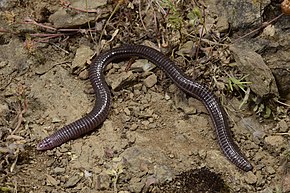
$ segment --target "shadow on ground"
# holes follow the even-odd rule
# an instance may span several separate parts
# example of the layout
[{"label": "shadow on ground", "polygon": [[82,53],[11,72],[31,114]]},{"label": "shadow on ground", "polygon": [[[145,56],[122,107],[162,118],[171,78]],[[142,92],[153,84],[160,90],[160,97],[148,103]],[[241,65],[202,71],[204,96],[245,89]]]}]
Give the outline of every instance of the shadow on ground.
[{"label": "shadow on ground", "polygon": [[226,193],[230,192],[229,188],[228,187],[224,182],[219,175],[213,172],[206,168],[200,168],[202,169],[190,170],[182,173],[176,177],[173,181],[162,184],[158,187],[158,192],[163,192],[188,193],[198,192],[211,193]]}]

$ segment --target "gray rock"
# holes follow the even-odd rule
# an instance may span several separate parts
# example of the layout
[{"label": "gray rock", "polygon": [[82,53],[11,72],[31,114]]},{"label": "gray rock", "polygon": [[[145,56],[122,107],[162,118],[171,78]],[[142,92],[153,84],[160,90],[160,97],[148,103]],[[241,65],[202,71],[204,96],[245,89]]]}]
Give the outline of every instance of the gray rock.
[{"label": "gray rock", "polygon": [[279,123],[280,131],[281,132],[285,133],[286,131],[287,133],[290,127],[285,120],[281,120]]},{"label": "gray rock", "polygon": [[207,155],[207,152],[204,150],[200,150],[198,153],[201,158],[201,159],[205,159]]},{"label": "gray rock", "polygon": [[267,166],[266,169],[269,174],[275,174],[276,173],[275,169],[271,166]]},{"label": "gray rock", "polygon": [[229,26],[229,24],[228,19],[224,16],[220,16],[218,19],[217,24],[216,22],[216,27],[219,32],[223,32],[228,30]]},{"label": "gray rock", "polygon": [[53,14],[49,17],[49,21],[53,23],[55,28],[71,28],[83,25],[88,23],[94,21],[95,17],[94,15],[89,15],[85,13],[71,14],[69,13],[72,12],[67,9],[61,8],[58,10]]},{"label": "gray rock", "polygon": [[131,110],[130,112],[129,108],[125,107],[123,110],[127,116],[130,116],[131,114]]},{"label": "gray rock", "polygon": [[71,4],[72,7],[86,10],[87,9],[93,9],[107,4],[107,0],[94,0],[86,1],[86,3],[82,0],[70,0]]},{"label": "gray rock", "polygon": [[133,123],[130,128],[131,131],[135,131],[138,127],[139,126],[135,123]]},{"label": "gray rock", "polygon": [[265,97],[269,95],[278,96],[279,96],[278,89],[276,84],[275,79],[270,69],[265,63],[263,59],[260,55],[253,51],[234,45],[233,44],[230,48],[230,49],[233,54],[238,67],[241,71],[243,74],[247,74],[246,81],[251,82],[249,85],[252,91],[261,97]]},{"label": "gray rock", "polygon": [[164,99],[168,101],[169,100],[172,98],[167,94],[169,93],[165,93]]},{"label": "gray rock", "polygon": [[58,174],[64,173],[65,172],[65,168],[57,167],[53,169],[53,173]]},{"label": "gray rock", "polygon": [[84,68],[87,61],[92,56],[94,52],[88,46],[82,45],[77,49],[75,57],[72,63],[72,68],[71,66],[73,73],[74,73],[78,74],[80,71],[81,70]]},{"label": "gray rock", "polygon": [[86,69],[84,70],[79,73],[79,77],[81,80],[85,80],[89,78],[89,71]]},{"label": "gray rock", "polygon": [[206,0],[204,3],[208,6],[207,9],[208,10],[214,14],[218,15],[220,17],[222,16],[227,18],[228,22],[232,25],[230,26],[235,29],[240,28],[247,26],[259,25],[261,22],[260,18],[260,14],[256,14],[261,12],[262,9],[263,11],[265,7],[268,6],[271,1],[269,0],[256,2],[251,0],[234,0],[230,1],[226,0]]},{"label": "gray rock", "polygon": [[137,60],[132,64],[130,68],[132,71],[139,72],[143,72],[150,71],[156,67],[155,65],[147,61],[149,60],[145,59],[140,59],[138,60]]},{"label": "gray rock", "polygon": [[252,173],[254,172],[247,172],[244,177],[244,178],[246,182],[247,183],[251,185],[256,183],[257,181],[257,176]]},{"label": "gray rock", "polygon": [[131,72],[133,71],[130,71],[126,72],[121,72],[119,75],[118,73],[107,76],[106,81],[107,79],[108,84],[111,86],[113,90],[120,90],[124,85],[129,83],[135,80],[136,78],[136,76]]},{"label": "gray rock", "polygon": [[68,188],[76,186],[78,182],[82,179],[83,175],[82,173],[78,174],[75,174],[69,178],[65,184],[64,183],[64,187]]},{"label": "gray rock", "polygon": [[46,180],[48,185],[55,186],[59,185],[60,181],[55,179],[55,178],[50,175],[47,174],[46,176],[47,176]]},{"label": "gray rock", "polygon": [[194,50],[194,42],[192,41],[187,41],[186,43],[181,46],[181,48],[175,53],[181,56],[187,56],[192,57],[193,52],[194,54],[193,48]]},{"label": "gray rock", "polygon": [[149,76],[144,80],[144,84],[147,88],[151,88],[153,86],[157,83],[157,76],[154,74],[153,74]]},{"label": "gray rock", "polygon": [[[86,24],[95,20],[95,14],[89,14],[85,12],[75,12],[70,9],[61,8],[58,10],[49,17],[49,21],[53,23],[55,28],[71,28],[79,26]],[[108,2],[105,0],[93,0],[87,1],[87,5],[84,1],[80,0],[71,0],[71,7],[84,10],[97,8],[97,7],[105,5]]]}]

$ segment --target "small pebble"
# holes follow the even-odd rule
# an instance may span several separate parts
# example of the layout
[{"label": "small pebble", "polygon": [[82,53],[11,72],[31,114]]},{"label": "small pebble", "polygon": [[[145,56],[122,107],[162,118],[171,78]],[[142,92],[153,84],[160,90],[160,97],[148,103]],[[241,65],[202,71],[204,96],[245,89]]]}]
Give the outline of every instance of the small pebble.
[{"label": "small pebble", "polygon": [[85,80],[89,78],[89,73],[87,69],[86,69],[82,71],[81,71],[79,75],[79,77],[81,80]]},{"label": "small pebble", "polygon": [[83,175],[79,174],[76,174],[74,175],[68,179],[66,183],[64,184],[64,188],[65,187],[67,188],[76,186],[77,183],[82,179]]},{"label": "small pebble", "polygon": [[134,122],[130,128],[131,131],[135,131],[138,127],[139,126],[135,123]]},{"label": "small pebble", "polygon": [[257,177],[252,173],[254,172],[247,172],[245,176],[244,177],[244,178],[246,182],[247,183],[251,185],[251,184],[255,184],[257,181]]},{"label": "small pebble", "polygon": [[198,153],[201,158],[201,159],[205,159],[207,154],[208,153],[204,150],[200,150]]},{"label": "small pebble", "polygon": [[164,95],[165,100],[170,100],[171,97],[166,93],[165,92],[165,97]]},{"label": "small pebble", "polygon": [[150,123],[150,122],[146,120],[141,122],[144,126],[148,126]]},{"label": "small pebble", "polygon": [[144,84],[147,88],[151,88],[153,86],[157,83],[157,76],[154,74],[153,74],[149,76],[144,80]]},{"label": "small pebble", "polygon": [[88,58],[90,58],[93,54],[94,53],[90,48],[90,47],[83,45],[81,45],[77,50],[75,56],[75,57],[72,62],[72,67],[71,67],[74,73],[79,73],[79,70],[84,68],[84,67],[86,63]]},{"label": "small pebble", "polygon": [[61,122],[61,119],[57,117],[53,117],[52,119],[52,123],[57,123]]},{"label": "small pebble", "polygon": [[92,175],[92,173],[86,170],[84,171],[85,177],[85,178],[93,176]]},{"label": "small pebble", "polygon": [[168,89],[168,92],[171,93],[176,93],[178,89],[176,85],[175,84],[171,84]]},{"label": "small pebble", "polygon": [[47,183],[48,185],[57,186],[60,182],[51,176],[47,174],[46,177],[47,175]]},{"label": "small pebble", "polygon": [[148,118],[148,121],[151,123],[155,122],[154,121],[154,119],[152,118]]},{"label": "small pebble", "polygon": [[289,127],[286,122],[285,120],[281,120],[279,123],[280,128],[280,132],[284,132],[284,133],[288,132],[289,128]]},{"label": "small pebble", "polygon": [[129,134],[127,138],[128,138],[128,142],[131,144],[132,144],[136,141],[136,137],[134,135],[130,134]]},{"label": "small pebble", "polygon": [[64,173],[65,172],[65,168],[57,167],[55,169],[54,167],[53,173],[58,174]]},{"label": "small pebble", "polygon": [[128,108],[124,108],[124,111],[127,116],[130,116],[131,113],[129,109]]},{"label": "small pebble", "polygon": [[267,166],[266,169],[269,174],[275,174],[276,173],[274,168],[271,166]]}]

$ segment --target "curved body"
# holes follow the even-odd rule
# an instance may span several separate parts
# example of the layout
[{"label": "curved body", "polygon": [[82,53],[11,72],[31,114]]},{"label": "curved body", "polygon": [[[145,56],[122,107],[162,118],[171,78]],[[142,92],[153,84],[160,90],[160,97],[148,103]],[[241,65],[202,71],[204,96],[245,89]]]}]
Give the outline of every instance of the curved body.
[{"label": "curved body", "polygon": [[214,95],[204,86],[192,80],[183,74],[179,68],[168,58],[160,52],[150,47],[139,45],[126,45],[121,47],[112,49],[99,55],[93,60],[89,70],[89,74],[92,85],[96,95],[96,100],[95,105],[92,111],[84,117],[70,124],[65,126],[51,135],[42,140],[37,146],[37,150],[47,150],[58,146],[68,141],[79,137],[93,130],[105,120],[109,112],[111,101],[110,91],[105,81],[103,72],[105,67],[111,62],[117,59],[124,59],[132,57],[136,57],[145,58],[155,64],[164,71],[179,88],[185,92],[201,100],[207,109],[213,122],[219,144],[222,151],[227,158],[239,168],[245,171],[250,171],[253,167],[240,152],[239,148],[234,143],[229,130],[226,116],[223,109]]}]

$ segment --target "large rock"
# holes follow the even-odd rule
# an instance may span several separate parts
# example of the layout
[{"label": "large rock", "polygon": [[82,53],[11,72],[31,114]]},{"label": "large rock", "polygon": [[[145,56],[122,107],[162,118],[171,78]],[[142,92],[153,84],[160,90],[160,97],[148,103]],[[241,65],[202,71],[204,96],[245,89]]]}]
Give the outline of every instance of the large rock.
[{"label": "large rock", "polygon": [[[95,20],[95,14],[89,14],[85,12],[78,12],[77,14],[69,8],[63,9],[65,8],[61,8],[58,10],[53,14],[49,17],[49,21],[53,23],[55,28],[71,28],[79,26],[81,26],[87,23]],[[86,5],[85,1],[79,0],[71,0],[70,2],[70,6],[77,9],[88,10],[93,9],[106,4],[108,0],[93,0],[87,1]]]},{"label": "large rock", "polygon": [[248,75],[246,78],[247,81],[251,82],[250,86],[251,90],[259,96],[262,97],[266,97],[270,95],[273,96],[279,96],[278,90],[275,79],[270,69],[265,63],[263,59],[260,55],[253,51],[245,49],[246,48],[235,46],[237,45],[234,45],[230,46],[231,53],[232,52],[237,63],[237,65],[240,70],[244,75]]},{"label": "large rock", "polygon": [[[236,29],[240,28],[244,28],[246,26],[253,26],[261,24],[261,15],[263,15],[263,11],[266,6],[272,1],[268,0],[263,1],[241,0],[230,0],[232,1],[224,0],[206,0],[204,4],[209,6],[208,7],[207,11],[208,10],[219,17],[223,17],[231,24],[231,28]],[[225,22],[227,21],[222,21]]]}]

